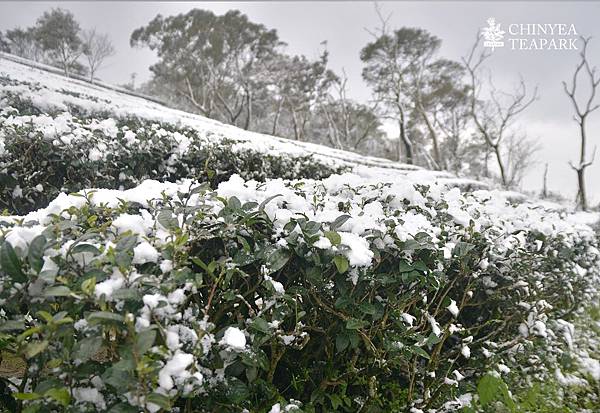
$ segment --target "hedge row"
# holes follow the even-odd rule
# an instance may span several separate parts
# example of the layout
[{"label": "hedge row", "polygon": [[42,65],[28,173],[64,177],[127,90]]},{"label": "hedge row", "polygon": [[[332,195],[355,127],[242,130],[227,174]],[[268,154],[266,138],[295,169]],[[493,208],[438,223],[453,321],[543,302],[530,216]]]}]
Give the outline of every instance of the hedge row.
[{"label": "hedge row", "polygon": [[[443,192],[434,185],[414,187],[405,182],[369,184],[350,174],[320,180],[247,182],[235,174],[212,191],[208,184],[146,182],[129,191],[99,190],[56,198],[48,207],[19,219],[5,219],[0,254],[0,349],[3,358],[14,360],[15,374],[0,381],[13,393],[1,396],[0,401],[9,411],[212,412],[303,412],[474,411],[524,411],[526,400],[511,396],[504,382],[508,375],[525,386],[528,381],[545,382],[570,367],[582,385],[597,386],[581,365],[564,366],[569,347],[569,322],[583,303],[598,299],[598,244],[590,228],[568,224],[565,214],[524,206],[513,206],[485,191],[462,196],[458,190]],[[593,408],[599,401],[593,392],[570,401],[578,412]]]},{"label": "hedge row", "polygon": [[266,154],[229,139],[217,139],[209,134],[205,136],[193,129],[132,119],[118,120],[74,117],[67,112],[53,116],[43,114],[19,116],[14,106],[0,110],[0,211],[4,209],[11,214],[22,214],[44,207],[61,192],[74,192],[87,188],[102,188],[125,189],[134,187],[145,179],[156,179],[171,181],[187,178],[210,182],[212,188],[235,173],[249,179],[263,180],[270,177],[280,177],[289,179],[320,178],[342,171],[343,167],[317,162],[311,155],[298,155]]}]

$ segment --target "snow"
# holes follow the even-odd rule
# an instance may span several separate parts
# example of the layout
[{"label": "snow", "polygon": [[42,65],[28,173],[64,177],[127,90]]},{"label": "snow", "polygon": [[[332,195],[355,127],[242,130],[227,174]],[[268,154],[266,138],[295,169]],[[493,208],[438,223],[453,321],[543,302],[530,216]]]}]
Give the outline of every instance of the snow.
[{"label": "snow", "polygon": [[82,403],[91,403],[95,405],[98,410],[106,410],[106,403],[103,395],[99,392],[97,388],[89,387],[77,387],[72,390],[73,396],[77,402]]},{"label": "snow", "polygon": [[239,328],[235,327],[228,327],[225,331],[224,335],[220,343],[220,344],[225,346],[233,350],[240,351],[245,349],[246,343],[246,338],[243,332]]},{"label": "snow", "polygon": [[[213,140],[230,139],[238,142],[236,149],[242,151],[253,149],[266,154],[287,154],[293,157],[311,154],[319,161],[334,165],[365,166],[385,171],[392,170],[397,174],[412,171],[421,171],[419,167],[402,164],[384,159],[358,155],[354,153],[310,143],[290,140],[243,130],[197,115],[169,108],[160,104],[141,97],[134,96],[129,92],[99,84],[92,85],[86,82],[52,73],[42,66],[34,67],[31,63],[3,53],[6,58],[0,59],[0,75],[25,83],[14,86],[6,85],[2,87],[4,93],[10,92],[18,95],[25,100],[31,100],[33,105],[44,111],[68,111],[70,107],[75,107],[88,114],[111,112],[118,118],[138,117],[147,120],[168,123],[181,127],[190,127],[210,136]],[[110,136],[116,136],[117,130],[111,118],[95,124],[95,128]],[[178,144],[178,151],[185,151],[189,143],[183,134]],[[32,91],[28,84],[36,84],[36,91]],[[448,174],[432,173],[447,178]],[[130,133],[125,139],[133,139]]]},{"label": "snow", "polygon": [[280,403],[277,403],[273,405],[269,411],[269,413],[281,413],[281,407]]},{"label": "snow", "polygon": [[177,352],[172,357],[159,372],[159,386],[166,390],[170,390],[175,386],[175,382],[187,378],[191,376],[191,374],[185,370],[194,362],[194,355],[181,352]]},{"label": "snow", "polygon": [[371,263],[374,255],[370,248],[368,241],[364,238],[356,234],[347,232],[340,232],[339,234],[341,238],[341,243],[349,247],[349,250],[344,252],[351,266],[369,266]]},{"label": "snow", "polygon": [[415,317],[407,313],[402,313],[401,316],[404,322],[410,326],[412,327],[414,322],[416,319]]},{"label": "snow", "polygon": [[463,345],[461,349],[461,353],[466,359],[470,358],[471,354],[470,348],[466,345]]},{"label": "snow", "polygon": [[456,304],[456,301],[451,299],[450,301],[451,301],[448,307],[446,307],[451,314],[455,317],[457,317],[459,313],[459,310]]},{"label": "snow", "polygon": [[134,252],[133,263],[136,264],[144,264],[150,262],[157,263],[159,256],[158,250],[149,243],[147,241],[143,241],[134,248]]},{"label": "snow", "polygon": [[143,217],[136,215],[126,214],[122,214],[116,219],[112,223],[113,227],[115,227],[118,233],[121,234],[130,231],[135,234],[139,234],[144,235],[147,233],[147,230]]},{"label": "snow", "polygon": [[584,371],[592,377],[594,381],[600,382],[600,361],[589,357],[579,357],[579,363]]},{"label": "snow", "polygon": [[561,385],[566,386],[586,386],[587,382],[586,380],[569,373],[565,375],[558,367],[555,371],[555,378]]},{"label": "snow", "polygon": [[276,293],[280,294],[284,294],[285,292],[285,288],[284,290],[283,284],[277,281],[272,279],[270,276],[266,275],[264,277],[266,281],[270,283],[273,287]]},{"label": "snow", "polygon": [[29,245],[34,238],[40,235],[44,229],[44,227],[40,225],[34,225],[30,227],[19,227],[12,230],[8,234],[5,239],[16,251],[17,249],[17,254],[21,256],[25,256],[28,251]]},{"label": "snow", "polygon": [[111,277],[104,281],[96,284],[94,291],[95,297],[99,298],[104,295],[108,300],[115,291],[123,287],[125,279],[122,273],[116,268],[115,268]]},{"label": "snow", "polygon": [[163,274],[166,273],[170,272],[173,268],[173,262],[170,260],[162,260],[159,267]]},{"label": "snow", "polygon": [[433,316],[428,315],[428,320],[430,324],[432,331],[433,334],[439,337],[441,335],[441,331],[440,327],[438,323]]}]

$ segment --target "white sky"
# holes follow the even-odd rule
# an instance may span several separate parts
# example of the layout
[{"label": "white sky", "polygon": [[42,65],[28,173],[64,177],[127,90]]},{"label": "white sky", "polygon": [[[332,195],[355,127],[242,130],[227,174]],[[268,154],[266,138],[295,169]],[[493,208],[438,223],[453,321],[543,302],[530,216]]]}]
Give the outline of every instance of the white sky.
[{"label": "white sky", "polygon": [[[317,57],[321,49],[320,43],[327,39],[331,67],[339,73],[344,68],[348,76],[351,96],[359,100],[367,100],[370,94],[360,75],[362,67],[358,52],[372,38],[365,28],[375,28],[379,24],[372,2],[217,2],[0,2],[0,30],[30,26],[46,10],[54,6],[71,10],[83,28],[94,27],[112,37],[117,53],[100,71],[99,76],[111,83],[126,83],[135,71],[140,82],[149,78],[148,68],[156,58],[151,51],[129,48],[129,38],[133,30],[148,23],[158,13],[165,15],[184,13],[193,8],[206,8],[220,15],[230,9],[239,9],[252,20],[277,30],[281,39],[288,43],[287,52]],[[513,51],[506,48],[495,51],[487,64],[498,86],[506,86],[517,82],[521,75],[530,86],[538,85],[541,99],[520,118],[522,128],[529,136],[537,138],[542,147],[535,164],[525,178],[524,188],[538,190],[541,186],[544,163],[549,163],[549,189],[573,197],[576,189],[575,173],[568,167],[568,161],[578,159],[578,131],[572,119],[572,108],[562,90],[561,81],[569,78],[577,59],[577,51]],[[559,23],[574,24],[579,34],[596,37],[590,45],[590,60],[600,67],[600,27],[597,23],[600,12],[600,2],[515,2],[455,1],[426,2],[390,1],[379,3],[386,14],[391,13],[390,29],[405,26],[425,28],[443,40],[441,56],[458,59],[468,51],[479,28],[485,26],[487,18],[493,15],[506,31],[509,23]],[[595,202],[600,202],[600,152],[597,162],[587,170],[587,187]],[[595,144],[600,146],[600,110],[592,117],[588,130],[590,154]]]}]

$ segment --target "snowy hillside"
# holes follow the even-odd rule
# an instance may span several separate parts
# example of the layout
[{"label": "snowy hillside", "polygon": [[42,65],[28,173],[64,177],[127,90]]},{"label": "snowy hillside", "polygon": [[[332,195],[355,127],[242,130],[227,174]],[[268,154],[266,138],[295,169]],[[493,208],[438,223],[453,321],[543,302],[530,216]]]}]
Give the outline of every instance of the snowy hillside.
[{"label": "snowy hillside", "polygon": [[283,412],[376,411],[444,412],[531,411],[531,400],[550,411],[598,411],[600,368],[598,291],[600,262],[597,235],[581,215],[571,215],[559,206],[530,201],[509,202],[518,195],[486,189],[486,185],[446,174],[315,145],[248,132],[116,90],[65,77],[12,59],[0,58],[0,194],[5,216],[0,218],[0,351],[16,362],[5,383],[14,396],[2,402],[9,408],[23,403],[35,411],[70,407],[77,411]]},{"label": "snowy hillside", "polygon": [[[0,61],[0,76],[6,79],[2,89],[3,94],[14,94],[31,101],[33,105],[43,111],[60,112],[75,107],[87,114],[110,112],[116,118],[138,117],[147,120],[169,123],[178,126],[193,128],[202,135],[210,134],[215,141],[225,138],[239,142],[235,149],[242,151],[250,149],[266,154],[305,155],[310,154],[318,161],[343,166],[353,166],[359,174],[369,176],[380,173],[386,176],[409,175],[416,182],[435,179],[450,185],[472,185],[477,188],[486,187],[485,184],[466,179],[458,179],[446,173],[429,171],[412,165],[402,164],[384,159],[369,157],[306,142],[300,142],[247,131],[200,116],[165,107],[157,103],[98,85],[92,85],[88,82],[66,78],[62,75],[45,70],[46,66],[2,53]],[[359,166],[367,166],[372,168],[368,172]],[[410,174],[415,170],[418,174]]]}]

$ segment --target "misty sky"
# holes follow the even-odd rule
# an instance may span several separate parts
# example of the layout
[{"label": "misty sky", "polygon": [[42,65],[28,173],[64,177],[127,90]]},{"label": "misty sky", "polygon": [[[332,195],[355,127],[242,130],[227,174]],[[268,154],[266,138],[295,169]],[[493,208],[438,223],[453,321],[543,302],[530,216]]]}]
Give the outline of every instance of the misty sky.
[{"label": "misty sky", "polygon": [[[292,54],[303,54],[315,59],[322,50],[322,42],[326,40],[332,69],[339,73],[343,68],[349,77],[350,96],[361,101],[369,99],[370,91],[361,79],[360,49],[373,38],[364,28],[374,29],[379,23],[372,2],[217,2],[155,3],[123,2],[0,2],[0,30],[29,26],[46,10],[54,6],[71,10],[84,29],[94,27],[112,37],[117,53],[99,72],[99,77],[109,82],[120,84],[128,82],[132,73],[136,73],[138,82],[147,80],[150,75],[148,68],[156,58],[148,49],[132,49],[129,45],[129,38],[133,30],[148,23],[157,14],[169,15],[183,13],[193,8],[206,8],[220,15],[230,9],[239,9],[253,21],[277,30],[281,39],[288,44],[286,51]],[[524,189],[537,190],[541,187],[544,164],[549,163],[549,189],[573,197],[576,190],[575,174],[566,162],[576,160],[579,146],[577,128],[572,119],[572,108],[562,89],[561,81],[569,78],[578,58],[577,51],[518,51],[506,47],[495,50],[487,66],[497,86],[506,87],[517,83],[520,75],[530,85],[539,87],[540,99],[520,119],[522,130],[539,141],[542,148],[536,157],[537,161],[524,180]],[[488,2],[482,1],[406,2],[380,2],[385,15],[392,13],[389,23],[390,29],[404,26],[425,28],[443,40],[440,55],[457,60],[470,49],[478,29],[485,26],[488,17],[495,17],[505,31],[510,23],[559,23],[574,24],[579,35],[594,36],[589,51],[590,61],[600,67],[600,27],[597,22],[600,15],[600,2]],[[594,202],[600,202],[600,152],[597,162],[587,170],[587,185]],[[592,116],[588,131],[590,154],[595,144],[600,146],[600,110]]]}]

